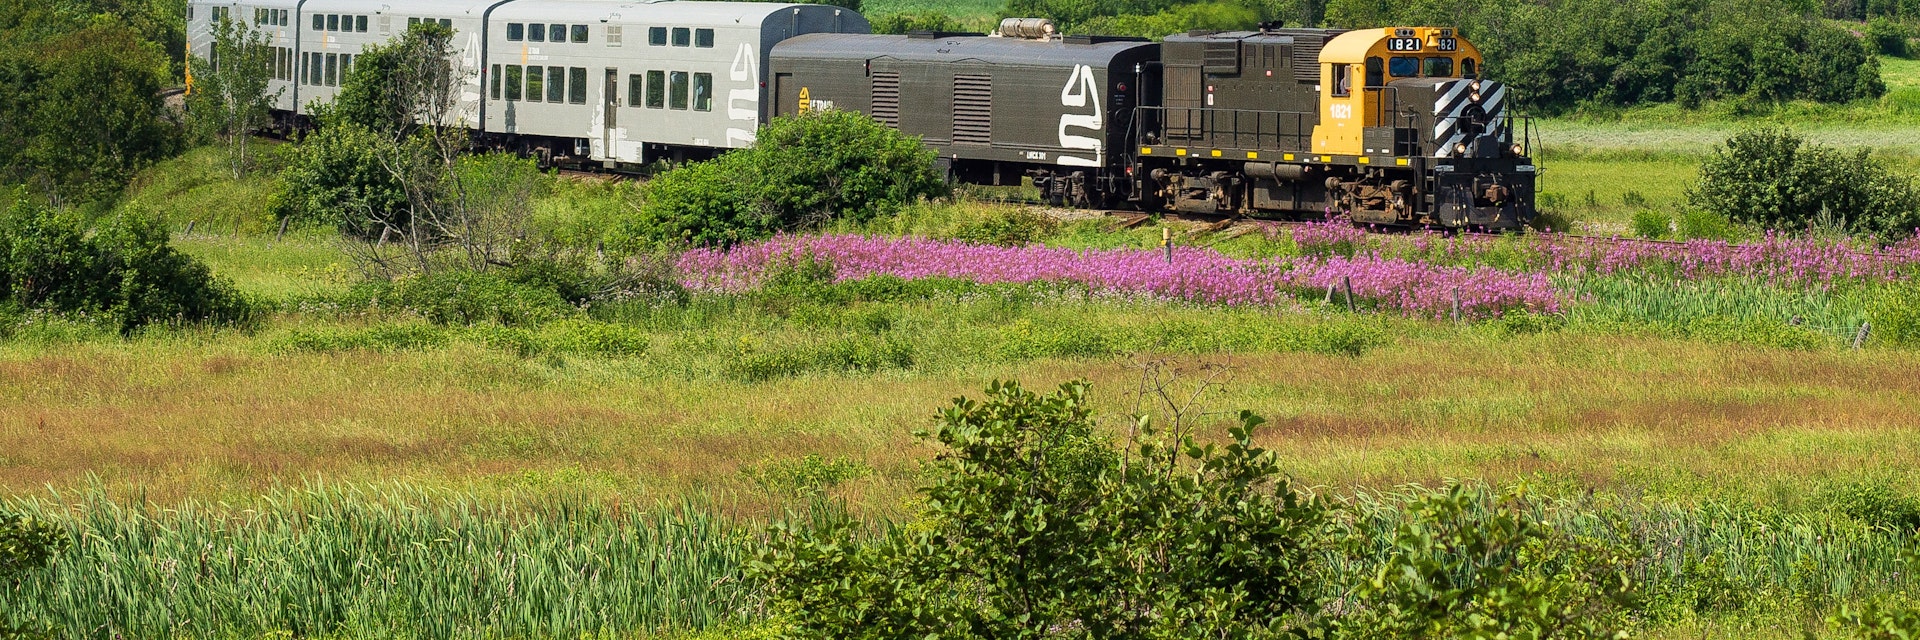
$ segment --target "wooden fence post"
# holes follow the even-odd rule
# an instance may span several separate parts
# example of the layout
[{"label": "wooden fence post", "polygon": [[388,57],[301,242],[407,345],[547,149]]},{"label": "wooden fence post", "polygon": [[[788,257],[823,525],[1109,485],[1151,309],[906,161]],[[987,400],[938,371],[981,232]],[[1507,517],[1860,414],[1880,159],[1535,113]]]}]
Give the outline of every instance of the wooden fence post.
[{"label": "wooden fence post", "polygon": [[1352,285],[1350,276],[1343,276],[1343,280],[1345,291],[1345,298],[1346,304],[1350,312],[1356,312],[1357,310],[1355,305]]},{"label": "wooden fence post", "polygon": [[1859,329],[1852,344],[1852,348],[1856,350],[1861,349],[1870,332],[1870,322],[1864,322]]}]

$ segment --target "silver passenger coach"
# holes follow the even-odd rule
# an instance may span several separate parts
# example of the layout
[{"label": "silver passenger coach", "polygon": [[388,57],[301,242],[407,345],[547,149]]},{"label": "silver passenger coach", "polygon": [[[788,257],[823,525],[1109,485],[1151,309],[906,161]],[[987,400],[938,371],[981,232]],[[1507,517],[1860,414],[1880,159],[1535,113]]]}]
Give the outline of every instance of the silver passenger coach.
[{"label": "silver passenger coach", "polygon": [[749,2],[558,0],[190,0],[188,16],[189,50],[194,57],[211,57],[214,24],[224,17],[268,33],[277,64],[269,91],[280,91],[275,114],[288,126],[311,115],[313,106],[333,100],[366,45],[390,42],[422,19],[452,28],[455,69],[467,79],[459,106],[445,124],[475,129],[483,145],[538,155],[546,161],[616,165],[705,157],[753,143],[758,125],[771,116],[766,62],[775,43],[805,33],[868,33],[870,24],[857,12],[832,6]]}]

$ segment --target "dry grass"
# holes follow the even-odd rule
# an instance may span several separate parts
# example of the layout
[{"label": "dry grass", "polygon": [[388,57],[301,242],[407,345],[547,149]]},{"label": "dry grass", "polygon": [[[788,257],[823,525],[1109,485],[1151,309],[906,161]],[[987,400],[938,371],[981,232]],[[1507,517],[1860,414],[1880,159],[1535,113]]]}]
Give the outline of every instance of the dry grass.
[{"label": "dry grass", "polygon": [[[958,372],[807,376],[759,384],[665,376],[620,359],[526,359],[465,346],[423,351],[271,354],[253,347],[256,337],[217,335],[49,348],[14,345],[0,354],[0,491],[16,494],[85,484],[94,475],[112,487],[141,487],[154,497],[240,498],[314,477],[351,481],[395,480],[473,490],[550,490],[644,499],[710,491],[765,503],[740,473],[743,466],[809,454],[850,457],[880,472],[842,488],[854,501],[885,510],[910,492],[916,462],[927,453],[909,434],[951,397],[977,392],[990,378],[1009,377],[1044,386],[1082,375],[1096,381],[1107,414],[1122,414],[1138,368],[1126,358],[981,366]],[[1308,354],[1258,354],[1185,361],[1231,362],[1234,378],[1207,404],[1221,410],[1249,407],[1274,421],[1265,438],[1299,478],[1321,484],[1378,486],[1451,477],[1527,479],[1681,497],[1790,496],[1825,478],[1844,479],[1920,464],[1914,429],[1920,422],[1920,354],[1901,352],[1790,351],[1653,339],[1553,334],[1507,340],[1481,332],[1438,331],[1354,358]]]}]

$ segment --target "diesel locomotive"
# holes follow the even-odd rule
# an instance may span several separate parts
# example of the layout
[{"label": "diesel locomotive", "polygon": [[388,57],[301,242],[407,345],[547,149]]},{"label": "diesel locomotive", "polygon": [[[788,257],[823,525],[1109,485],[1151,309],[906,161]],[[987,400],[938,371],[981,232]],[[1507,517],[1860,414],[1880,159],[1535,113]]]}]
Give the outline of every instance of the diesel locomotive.
[{"label": "diesel locomotive", "polygon": [[955,181],[987,185],[1031,184],[1058,206],[1277,217],[1345,214],[1362,224],[1515,230],[1533,219],[1535,180],[1528,120],[1512,116],[1508,87],[1483,75],[1477,48],[1447,28],[1420,27],[1348,30],[1264,27],[1249,31],[1186,33],[1161,40],[1060,35],[1047,20],[1009,19],[992,34],[926,33],[875,36],[859,13],[831,6],[748,2],[567,0],[191,0],[188,14],[189,54],[208,58],[216,20],[252,21],[274,48],[275,116],[292,127],[337,92],[364,46],[389,40],[417,21],[434,21],[454,29],[455,68],[465,82],[459,106],[444,124],[472,129],[477,145],[532,154],[546,163],[627,171],[658,160],[698,159],[752,144],[759,124],[771,117],[831,109],[855,110],[923,140]]},{"label": "diesel locomotive", "polygon": [[1443,27],[1343,30],[1270,28],[1237,32],[1193,32],[1150,43],[1141,39],[1059,36],[1046,22],[1009,20],[992,36],[933,33],[894,35],[809,34],[789,39],[773,47],[774,103],[780,116],[822,109],[855,109],[924,140],[959,181],[989,185],[1033,184],[1056,205],[1257,216],[1316,216],[1339,212],[1362,224],[1515,230],[1533,219],[1536,170],[1529,156],[1527,120],[1510,117],[1508,88],[1480,75],[1482,60],[1475,46]]}]

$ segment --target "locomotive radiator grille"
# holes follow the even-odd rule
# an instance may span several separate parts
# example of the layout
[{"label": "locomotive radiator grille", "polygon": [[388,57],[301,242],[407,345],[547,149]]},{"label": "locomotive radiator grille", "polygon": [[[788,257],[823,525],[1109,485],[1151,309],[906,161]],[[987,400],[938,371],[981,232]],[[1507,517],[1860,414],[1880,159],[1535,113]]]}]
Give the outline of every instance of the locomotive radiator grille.
[{"label": "locomotive radiator grille", "polygon": [[959,74],[954,77],[952,141],[957,144],[976,144],[985,145],[991,143],[992,105],[992,76],[976,74]]},{"label": "locomotive radiator grille", "polygon": [[893,129],[899,129],[900,81],[900,74],[896,72],[875,72],[872,77],[869,116]]}]

